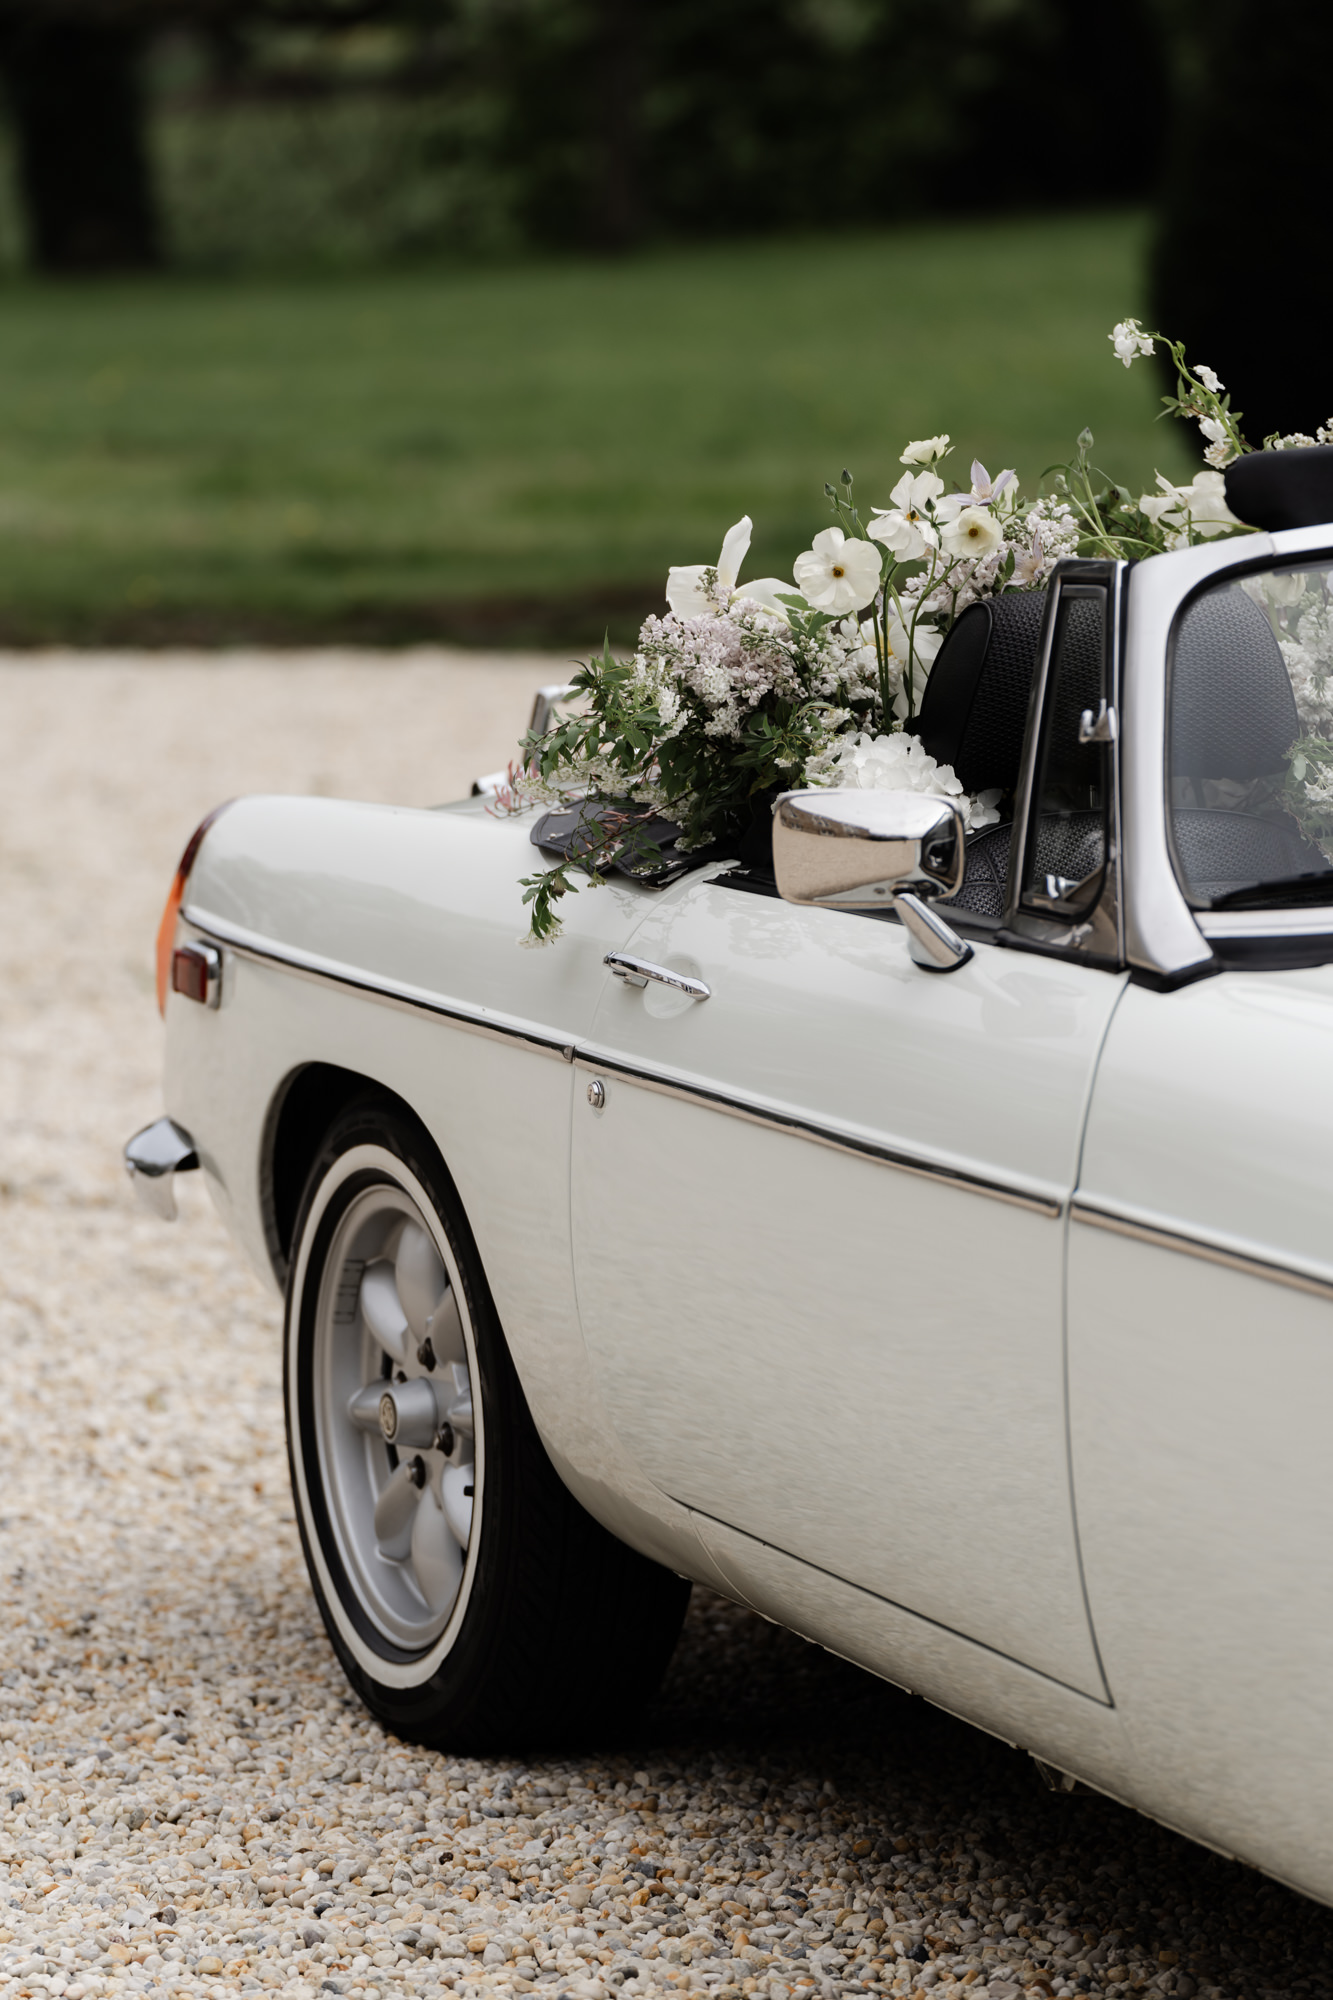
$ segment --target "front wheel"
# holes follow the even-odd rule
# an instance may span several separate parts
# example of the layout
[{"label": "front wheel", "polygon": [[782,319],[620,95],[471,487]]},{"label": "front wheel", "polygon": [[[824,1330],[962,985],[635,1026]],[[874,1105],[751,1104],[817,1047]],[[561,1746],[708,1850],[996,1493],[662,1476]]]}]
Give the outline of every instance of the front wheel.
[{"label": "front wheel", "polygon": [[532,1423],[456,1193],[424,1129],[394,1106],[368,1099],[344,1112],[325,1139],[303,1195],[287,1292],[285,1390],[292,1486],[308,1569],[329,1636],[352,1684],[378,1719],[401,1735],[462,1750],[606,1727],[631,1699],[652,1693],[671,1654],[688,1599],[690,1585],[617,1541],[582,1509],[556,1476]]}]

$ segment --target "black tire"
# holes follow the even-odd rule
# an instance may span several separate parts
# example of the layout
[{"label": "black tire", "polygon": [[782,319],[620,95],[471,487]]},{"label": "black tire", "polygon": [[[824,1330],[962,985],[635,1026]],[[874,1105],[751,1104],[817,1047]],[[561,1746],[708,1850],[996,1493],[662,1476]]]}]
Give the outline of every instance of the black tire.
[{"label": "black tire", "polygon": [[[398,1736],[461,1752],[608,1735],[655,1691],[674,1648],[691,1585],[614,1538],[577,1503],[556,1474],[537,1434],[502,1333],[465,1216],[443,1163],[424,1128],[395,1104],[370,1096],[349,1106],[331,1127],[311,1169],[299,1209],[287,1286],[284,1382],[292,1488],[306,1562],[327,1632],[352,1686],[377,1718]],[[386,1561],[377,1524],[369,1560],[360,1518],[363,1453],[367,1506],[392,1480],[421,1487],[417,1506],[430,1504],[452,1466],[439,1449],[407,1457],[385,1442],[359,1404],[356,1437],[337,1412],[349,1406],[337,1367],[351,1351],[376,1353],[363,1305],[367,1271],[388,1266],[400,1291],[416,1296],[387,1253],[350,1254],[380,1230],[401,1262],[409,1222],[394,1219],[418,1213],[440,1256],[463,1330],[476,1425],[471,1520],[456,1597],[445,1613],[445,1582],[434,1610],[418,1588],[415,1551],[401,1563]],[[409,1354],[401,1370],[387,1357],[359,1397],[393,1389],[415,1364]],[[414,1595],[422,1598],[422,1632],[410,1625]],[[455,1458],[464,1448],[446,1422],[436,1439],[453,1437]]]}]

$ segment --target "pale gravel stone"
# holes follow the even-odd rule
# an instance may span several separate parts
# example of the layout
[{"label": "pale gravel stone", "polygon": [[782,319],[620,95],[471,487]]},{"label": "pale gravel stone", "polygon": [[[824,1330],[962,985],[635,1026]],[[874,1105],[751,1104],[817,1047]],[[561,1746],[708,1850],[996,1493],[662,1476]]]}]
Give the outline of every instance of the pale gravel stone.
[{"label": "pale gravel stone", "polygon": [[351,1698],[313,1612],[286,1490],[275,1301],[241,1268],[199,1188],[187,1181],[174,1231],[133,1209],[118,1158],[124,1137],[161,1110],[151,940],[177,852],[203,810],[234,791],[290,788],[424,804],[463,792],[472,773],[504,765],[538,682],[565,676],[566,662],[421,652],[393,656],[32,658],[0,660],[0,881],[0,1249],[0,2000],[23,1994],[317,1995],[327,1983],[363,1999],[453,1993],[757,1992],[773,2000],[869,1991],[1042,1998],[1091,1991],[1309,1996],[1327,1992],[1333,1929],[1327,1914],[1098,1800],[1052,1800],[1017,1757],[701,1592],[653,1726],[664,1748],[492,1762],[450,1758],[389,1740]]}]

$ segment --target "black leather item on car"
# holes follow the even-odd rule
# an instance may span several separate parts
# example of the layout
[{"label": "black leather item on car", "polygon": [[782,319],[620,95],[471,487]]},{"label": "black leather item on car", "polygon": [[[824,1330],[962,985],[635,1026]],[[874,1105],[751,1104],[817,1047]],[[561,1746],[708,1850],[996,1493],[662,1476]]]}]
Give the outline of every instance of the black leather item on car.
[{"label": "black leather item on car", "polygon": [[1170,674],[1170,769],[1173,777],[1248,780],[1283,771],[1287,752],[1300,731],[1299,716],[1283,656],[1266,614],[1238,584],[1205,592],[1188,607],[1177,629]]},{"label": "black leather item on car", "polygon": [[1257,451],[1244,454],[1225,468],[1223,477],[1227,504],[1238,519],[1251,526],[1272,532],[1333,522],[1333,446],[1324,445],[1273,451]]},{"label": "black leather item on car", "polygon": [[1031,688],[1047,601],[1046,591],[1013,591],[967,608],[952,627],[935,660],[923,694],[919,716],[909,726],[936,760],[952,767],[965,790],[973,793],[994,788],[1009,791],[1017,784]]},{"label": "black leather item on car", "polygon": [[1323,856],[1302,838],[1294,822],[1285,818],[1266,818],[1243,812],[1178,807],[1171,815],[1176,851],[1191,895],[1208,900],[1257,882],[1276,881],[1306,872],[1323,872],[1327,866]]}]

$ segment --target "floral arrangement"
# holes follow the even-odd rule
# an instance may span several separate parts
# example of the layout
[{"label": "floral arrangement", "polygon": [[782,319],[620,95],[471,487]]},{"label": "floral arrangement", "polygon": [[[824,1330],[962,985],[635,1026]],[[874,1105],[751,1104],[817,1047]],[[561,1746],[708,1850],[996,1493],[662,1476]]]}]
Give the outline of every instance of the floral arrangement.
[{"label": "floral arrangement", "polygon": [[[849,471],[824,489],[834,517],[793,565],[793,585],[775,578],[740,581],[753,527],[748,515],[729,529],[715,563],[671,568],[666,585],[667,613],[646,619],[632,657],[620,660],[609,650],[579,669],[572,686],[582,705],[525,742],[498,809],[588,801],[578,852],[523,881],[533,944],[559,935],[558,903],[582,878],[599,885],[610,865],[646,874],[662,863],[661,821],[678,826],[677,853],[697,853],[737,839],[778,790],[826,786],[907,789],[953,797],[971,831],[997,820],[998,795],[967,796],[950,766],[938,764],[906,726],[917,715],[930,668],[952,624],[969,605],[1005,592],[1039,590],[1065,555],[1140,557],[1247,530],[1226,508],[1222,468],[1248,447],[1225,389],[1211,368],[1188,367],[1182,346],[1125,319],[1108,338],[1125,367],[1162,344],[1177,369],[1177,393],[1163,399],[1167,412],[1199,424],[1206,467],[1185,487],[1158,476],[1157,491],[1137,497],[1092,466],[1092,434],[1082,432],[1070,463],[1049,470],[1046,490],[1024,499],[1012,468],[993,477],[974,459],[967,485],[945,481],[953,444],[947,434],[908,443],[888,504],[862,517]],[[1324,704],[1326,668],[1309,670],[1320,717],[1306,752],[1329,826],[1333,832],[1333,684]],[[1289,605],[1291,646],[1308,648],[1301,620],[1331,615],[1321,606]],[[1333,428],[1317,435],[1265,439],[1270,449],[1333,441]],[[1331,624],[1317,658],[1333,659]]]}]

